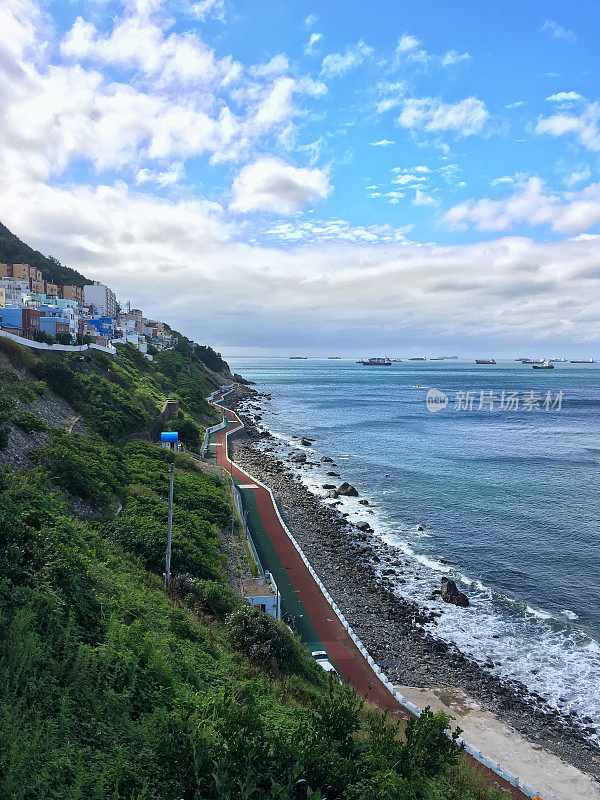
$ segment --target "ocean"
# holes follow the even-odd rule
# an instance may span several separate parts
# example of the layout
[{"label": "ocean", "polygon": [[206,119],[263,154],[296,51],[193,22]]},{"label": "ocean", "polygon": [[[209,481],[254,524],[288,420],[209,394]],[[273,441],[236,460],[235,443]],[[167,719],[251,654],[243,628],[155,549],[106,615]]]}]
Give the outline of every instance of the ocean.
[{"label": "ocean", "polygon": [[[391,367],[365,367],[348,360],[232,359],[229,366],[273,396],[265,408],[262,423],[277,437],[282,453],[300,445],[294,434],[313,438],[312,455],[333,457],[340,475],[359,489],[360,498],[343,500],[352,520],[364,520],[411,565],[397,585],[397,593],[442,612],[431,633],[453,644],[502,679],[519,681],[565,715],[587,718],[588,736],[600,743],[600,378],[600,365],[557,364],[554,370],[542,371],[510,361],[487,367],[459,361],[394,363]],[[470,607],[462,610],[427,597],[448,574],[470,598]],[[321,483],[328,481],[324,469],[302,470],[302,480],[318,494],[326,495]],[[432,413],[425,400],[431,387],[447,396],[447,405]],[[357,502],[364,497],[372,503],[372,513]]]}]

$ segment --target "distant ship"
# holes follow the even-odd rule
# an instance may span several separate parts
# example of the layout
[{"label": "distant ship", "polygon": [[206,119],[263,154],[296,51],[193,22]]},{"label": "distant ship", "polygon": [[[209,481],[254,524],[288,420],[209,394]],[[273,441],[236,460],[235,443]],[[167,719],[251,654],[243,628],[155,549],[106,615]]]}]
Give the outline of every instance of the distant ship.
[{"label": "distant ship", "polygon": [[407,360],[411,361],[424,361],[428,360],[424,357],[412,357]]},{"label": "distant ship", "polygon": [[590,357],[589,359],[585,360],[571,360],[570,363],[575,364],[580,364],[597,363],[594,359]]},{"label": "distant ship", "polygon": [[396,358],[391,360],[393,361],[391,362],[397,363],[401,363],[402,361],[402,359]]},{"label": "distant ship", "polygon": [[568,360],[564,357],[560,357],[562,358],[558,358],[550,359],[551,364],[552,363],[566,363],[567,361]]},{"label": "distant ship", "polygon": [[554,364],[553,364],[546,360],[541,363],[536,363],[532,364],[532,368],[535,369],[555,369]]},{"label": "distant ship", "polygon": [[475,364],[480,365],[495,365],[496,361],[493,359],[481,359],[475,361]]},{"label": "distant ship", "polygon": [[387,356],[383,358],[370,358],[367,360],[360,360],[355,363],[361,364],[367,366],[391,366],[392,362]]},{"label": "distant ship", "polygon": [[431,361],[440,361],[445,360],[444,357],[434,357],[429,359]]},{"label": "distant ship", "polygon": [[290,359],[288,360],[307,360],[308,358],[309,357],[297,356],[293,356],[288,358]]},{"label": "distant ship", "polygon": [[442,360],[458,360],[458,355],[452,355],[448,356],[444,356],[443,355]]},{"label": "distant ship", "polygon": [[341,360],[341,357],[337,356],[335,357],[328,357],[328,360]]}]

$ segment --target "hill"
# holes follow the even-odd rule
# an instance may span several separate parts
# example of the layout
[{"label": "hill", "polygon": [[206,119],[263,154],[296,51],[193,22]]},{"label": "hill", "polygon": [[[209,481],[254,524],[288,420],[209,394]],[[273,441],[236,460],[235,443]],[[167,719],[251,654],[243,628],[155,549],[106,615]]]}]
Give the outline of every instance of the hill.
[{"label": "hill", "polygon": [[[167,397],[180,400],[180,412],[172,422],[191,451],[198,451],[205,425],[214,422],[214,412],[203,399],[219,379],[189,352],[164,351],[151,363],[130,345],[119,347],[116,359],[100,353],[42,356],[5,338],[0,343],[0,505],[0,797],[12,800],[174,800],[473,800],[501,800],[499,795],[468,769],[445,734],[450,718],[428,712],[404,726],[388,719],[348,688],[329,679],[285,625],[248,606],[231,588],[238,566],[224,555],[233,540],[241,557],[243,538],[240,524],[231,536],[232,503],[227,478],[187,453],[175,454],[145,440],[123,441],[148,427]],[[168,592],[163,584],[169,466],[174,463],[173,584]],[[15,469],[15,444],[26,453],[25,469]]]},{"label": "hill", "polygon": [[76,270],[65,266],[52,256],[46,256],[23,242],[5,226],[0,222],[0,263],[27,263],[38,268],[42,273],[43,279],[61,285],[73,285],[81,287],[91,282]]}]

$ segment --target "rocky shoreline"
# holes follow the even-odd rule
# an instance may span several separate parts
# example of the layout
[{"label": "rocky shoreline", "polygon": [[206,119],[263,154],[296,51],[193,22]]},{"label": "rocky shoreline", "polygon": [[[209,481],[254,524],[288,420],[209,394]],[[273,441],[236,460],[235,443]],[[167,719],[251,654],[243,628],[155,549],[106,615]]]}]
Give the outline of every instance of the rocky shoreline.
[{"label": "rocky shoreline", "polygon": [[[368,526],[353,526],[337,508],[325,503],[302,484],[291,463],[284,463],[269,446],[270,434],[259,424],[262,417],[260,403],[271,398],[251,389],[240,389],[227,398],[227,406],[236,410],[246,427],[244,432],[231,440],[235,460],[272,489],[283,518],[335,601],[371,654],[392,681],[398,684],[427,688],[439,686],[456,687],[477,698],[478,703],[512,726],[529,740],[600,780],[600,750],[585,739],[579,729],[518,682],[503,682],[447,643],[436,639],[421,626],[432,622],[436,615],[395,594],[388,575],[401,573],[405,561],[403,555],[374,536]],[[593,722],[590,718],[582,720],[591,733]],[[332,477],[332,485],[340,486],[341,479]]]}]

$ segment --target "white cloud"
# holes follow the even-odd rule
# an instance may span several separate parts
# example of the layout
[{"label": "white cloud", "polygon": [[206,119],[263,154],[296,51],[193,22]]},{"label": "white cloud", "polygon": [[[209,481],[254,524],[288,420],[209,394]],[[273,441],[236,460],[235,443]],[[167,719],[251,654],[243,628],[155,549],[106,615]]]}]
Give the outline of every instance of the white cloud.
[{"label": "white cloud", "polygon": [[368,46],[361,40],[355,45],[347,47],[343,54],[337,53],[326,55],[322,62],[321,73],[326,77],[332,78],[341,76],[361,65],[372,53],[372,48]]},{"label": "white cloud", "polygon": [[513,184],[515,180],[513,176],[504,175],[504,176],[493,179],[490,183],[491,186],[495,186],[503,184]]},{"label": "white cloud", "polygon": [[584,100],[583,96],[578,93],[579,92],[571,91],[569,92],[561,92],[553,94],[547,97],[546,100],[552,102],[572,102]]},{"label": "white cloud", "polygon": [[[314,220],[305,221],[278,223],[266,231],[266,235],[285,241],[339,242],[366,243],[406,243],[406,234],[412,229],[411,225],[396,227],[389,225],[353,226],[344,219]],[[382,196],[378,193],[370,196]]]},{"label": "white cloud", "polygon": [[314,55],[316,45],[322,40],[323,36],[322,34],[317,32],[313,32],[310,37],[308,42],[304,49],[304,53],[307,55]]},{"label": "white cloud", "polygon": [[405,34],[400,37],[397,47],[397,52],[408,52],[416,49],[422,45],[421,41],[415,37],[411,35]]},{"label": "white cloud", "polygon": [[546,118],[540,117],[535,128],[536,134],[546,134],[556,137],[568,134],[573,134],[582,146],[596,152],[600,152],[600,103],[596,102],[588,105],[580,115],[566,114],[557,114]]},{"label": "white cloud", "polygon": [[308,15],[307,15],[304,21],[304,24],[307,29],[309,29],[315,25],[318,22],[319,18],[317,14],[312,13]]},{"label": "white cloud", "polygon": [[395,143],[395,142],[391,140],[385,138],[374,142],[370,142],[371,146],[380,147],[385,147],[396,144]]},{"label": "white cloud", "polygon": [[455,50],[450,50],[445,53],[442,59],[442,67],[450,67],[471,60],[471,55],[467,52],[460,54]]},{"label": "white cloud", "polygon": [[402,111],[397,121],[403,127],[420,129],[431,132],[454,131],[460,136],[467,136],[479,133],[489,118],[489,114],[483,102],[475,97],[470,97],[456,103],[445,103],[439,98],[426,97],[408,99],[404,101]]},{"label": "white cloud", "polygon": [[416,206],[438,206],[440,202],[419,188],[418,187],[415,192],[415,195],[411,203]]},{"label": "white cloud", "polygon": [[393,183],[400,185],[404,185],[416,183],[423,183],[426,179],[421,175],[407,173],[405,174],[401,174],[394,178]]},{"label": "white cloud", "polygon": [[569,187],[581,182],[586,181],[590,178],[591,174],[589,167],[585,167],[579,171],[574,171],[569,175],[564,178],[565,185]]},{"label": "white cloud", "polygon": [[546,190],[543,181],[534,177],[518,188],[511,196],[498,200],[483,199],[471,200],[453,207],[444,216],[444,220],[450,227],[462,229],[472,226],[479,230],[496,232],[510,230],[515,224],[540,225],[550,225],[553,230],[563,233],[580,233],[588,230],[600,222],[600,183],[592,184],[579,192],[554,193]]},{"label": "white cloud", "polygon": [[289,67],[289,60],[285,54],[281,53],[271,58],[269,62],[255,66],[250,69],[251,74],[257,77],[270,77],[276,75],[280,75],[288,71]]},{"label": "white cloud", "polygon": [[225,19],[225,4],[224,0],[196,0],[196,2],[191,2],[187,8],[188,12],[203,22],[209,17],[211,16],[218,20],[223,22]]},{"label": "white cloud", "polygon": [[427,67],[430,57],[426,50],[421,47],[422,43],[419,39],[409,34],[405,34],[400,37],[395,51],[393,67],[398,68],[404,63],[420,64]]},{"label": "white cloud", "polygon": [[138,186],[145,183],[153,183],[160,187],[164,187],[176,184],[185,176],[184,169],[182,162],[178,162],[170,166],[169,170],[160,171],[156,171],[145,168],[138,170],[135,181]]},{"label": "white cloud", "polygon": [[554,20],[546,20],[542,26],[541,31],[549,34],[552,38],[565,41],[570,44],[573,44],[578,40],[574,32],[566,29]]},{"label": "white cloud", "polygon": [[115,65],[138,71],[147,79],[158,85],[182,84],[186,86],[202,84],[206,86],[230,82],[240,76],[241,66],[228,57],[220,60],[215,57],[214,52],[192,33],[166,35],[158,22],[150,17],[133,14],[116,21],[112,31],[104,35],[99,33],[93,24],[78,17],[61,42],[61,54],[65,57],[80,61],[87,60],[102,64]]},{"label": "white cloud", "polygon": [[266,157],[259,159],[243,168],[234,181],[232,189],[233,197],[230,209],[237,212],[264,211],[282,215],[291,215],[310,202],[326,198],[331,190],[326,170],[299,168],[294,167],[278,159]]}]

